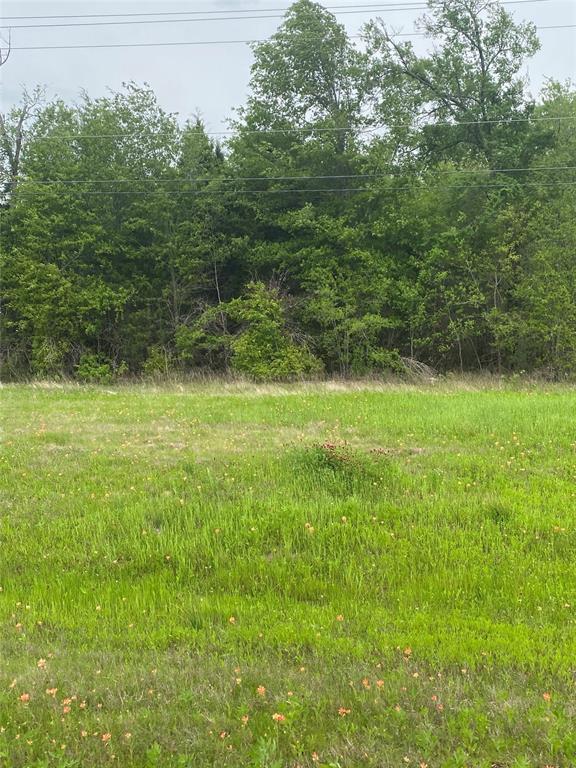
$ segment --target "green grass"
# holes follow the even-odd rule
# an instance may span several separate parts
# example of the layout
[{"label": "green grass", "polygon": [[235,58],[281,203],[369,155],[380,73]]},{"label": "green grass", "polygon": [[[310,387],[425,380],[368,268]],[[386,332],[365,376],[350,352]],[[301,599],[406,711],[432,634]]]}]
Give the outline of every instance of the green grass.
[{"label": "green grass", "polygon": [[348,388],[333,386],[255,387],[103,388],[8,386],[0,391],[3,427],[0,496],[0,767],[13,768],[252,766],[256,768],[331,766],[462,768],[570,768],[576,764],[576,391],[566,387],[486,388],[467,386]]}]

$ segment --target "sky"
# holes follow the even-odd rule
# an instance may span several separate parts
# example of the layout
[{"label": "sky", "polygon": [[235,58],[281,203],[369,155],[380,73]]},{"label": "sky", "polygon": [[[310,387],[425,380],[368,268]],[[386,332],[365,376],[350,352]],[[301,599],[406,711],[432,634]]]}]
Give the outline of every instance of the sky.
[{"label": "sky", "polygon": [[[5,111],[18,102],[23,86],[45,85],[49,96],[58,96],[69,102],[77,99],[83,90],[93,97],[104,95],[108,89],[118,90],[125,81],[151,84],[163,109],[179,114],[181,120],[200,114],[210,131],[225,130],[234,108],[243,105],[247,95],[252,53],[247,44],[52,50],[15,50],[21,46],[75,44],[234,40],[261,39],[271,35],[281,22],[280,18],[238,19],[83,27],[15,28],[22,24],[41,24],[86,21],[110,21],[115,19],[73,19],[29,20],[6,18],[16,16],[119,13],[130,14],[230,10],[220,15],[236,16],[239,9],[285,9],[290,3],[276,0],[124,0],[0,0],[1,33],[5,38],[10,25],[13,51],[7,63],[0,68],[0,109]],[[548,76],[558,80],[576,79],[576,28],[539,31],[542,48],[527,65],[531,93],[536,96]],[[532,20],[538,25],[576,24],[576,0],[534,0],[526,3],[506,5],[516,19]],[[393,25],[396,31],[410,32],[422,10],[388,10],[341,14],[337,16],[351,34],[357,34],[363,24],[377,15]],[[328,6],[349,4],[348,9],[363,2],[375,4],[376,0],[325,0]],[[426,43],[416,38],[415,48],[423,53]],[[382,0],[382,6],[391,4],[394,0]]]}]

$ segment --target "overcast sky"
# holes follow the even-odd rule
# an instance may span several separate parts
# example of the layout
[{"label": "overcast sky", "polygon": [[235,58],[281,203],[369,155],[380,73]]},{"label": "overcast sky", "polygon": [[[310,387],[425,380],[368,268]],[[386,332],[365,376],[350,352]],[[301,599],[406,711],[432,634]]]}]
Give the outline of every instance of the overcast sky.
[{"label": "overcast sky", "polygon": [[[247,44],[166,47],[24,51],[14,50],[8,62],[0,68],[0,98],[3,111],[17,102],[23,86],[46,85],[50,96],[57,95],[68,101],[75,100],[83,88],[93,97],[104,94],[107,88],[118,89],[123,81],[148,82],[154,89],[162,106],[184,119],[198,112],[204,117],[208,130],[223,130],[235,106],[241,105],[246,98],[252,55]],[[11,29],[12,47],[41,45],[230,40],[264,38],[273,32],[282,20],[271,18],[125,25],[93,27],[55,27],[44,29]],[[113,0],[0,0],[3,35],[9,25],[13,27],[27,22],[6,17],[62,14],[171,12],[229,10],[232,17],[239,8],[285,8],[290,3],[279,0],[159,0],[138,2]],[[576,80],[576,28],[539,31],[542,49],[528,65],[532,93],[537,94],[546,77]],[[516,18],[532,20],[538,25],[576,24],[576,0],[537,0],[533,2],[506,6]],[[421,10],[383,11],[338,15],[350,33],[354,35],[371,16],[378,15],[393,24],[397,31],[410,32]],[[351,4],[354,0],[325,0],[328,6]],[[50,23],[82,20],[52,19]],[[415,43],[420,49],[424,43],[416,38]],[[378,0],[356,0],[373,3]],[[383,0],[383,6],[393,1]]]}]

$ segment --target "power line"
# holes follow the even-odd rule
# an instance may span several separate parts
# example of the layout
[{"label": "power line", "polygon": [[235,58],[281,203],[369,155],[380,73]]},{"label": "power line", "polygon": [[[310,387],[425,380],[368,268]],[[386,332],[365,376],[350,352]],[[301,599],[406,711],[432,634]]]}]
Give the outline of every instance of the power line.
[{"label": "power line", "polygon": [[[10,25],[10,29],[26,29],[33,28],[37,29],[48,28],[75,27],[92,27],[128,25],[158,24],[190,22],[206,22],[238,20],[277,19],[284,18],[284,14],[267,14],[258,11],[257,15],[215,16],[188,18],[122,20],[116,21],[70,22],[39,24],[24,24]],[[358,8],[351,10],[331,11],[335,15],[340,15],[364,13],[373,13],[381,11],[391,12],[413,10],[425,10],[427,5],[412,5],[414,6],[390,8],[380,6],[363,8]]]},{"label": "power line", "polygon": [[[289,7],[257,9],[259,8],[240,9],[229,8],[225,9],[194,11],[154,12],[75,14],[11,16],[4,16],[4,20],[27,20],[87,18],[118,18],[160,16],[178,16],[199,15],[205,13],[215,14],[238,13],[274,12],[289,10]],[[400,10],[427,8],[420,0],[406,0],[405,2],[362,4],[347,5],[323,6],[325,10],[344,8],[395,8],[401,6]],[[501,0],[500,4],[509,5],[544,2],[548,2],[552,0]]]},{"label": "power line", "polygon": [[[160,189],[152,191],[122,191],[110,190],[102,191],[82,190],[81,195],[122,195],[151,196],[157,193],[180,195],[230,195],[244,194],[265,195],[269,194],[320,193],[385,192],[393,192],[409,190],[414,191],[419,191],[423,189],[431,189],[437,191],[441,191],[457,189],[512,189],[519,187],[537,186],[542,187],[552,187],[575,186],[576,181],[556,182],[518,182],[513,186],[502,184],[447,185],[436,187],[429,185],[408,185],[383,188],[369,187],[293,189],[288,188],[280,189],[254,190],[245,189],[235,190],[226,189],[202,190],[170,190]],[[22,191],[19,187],[17,196],[37,196],[39,192]]]},{"label": "power line", "polygon": [[[12,51],[37,50],[62,50],[85,49],[100,49],[156,47],[194,46],[217,45],[252,44],[269,42],[270,38],[263,39],[249,39],[190,41],[152,42],[130,43],[108,43],[88,44],[54,45],[12,46]],[[576,24],[559,24],[561,25],[534,26],[538,30],[548,30],[576,28]],[[426,32],[412,32],[410,33],[398,33],[389,37],[417,37],[426,36]],[[350,35],[349,38],[363,38],[363,35]],[[319,42],[322,38],[317,38]]]},{"label": "power line", "polygon": [[[226,10],[159,13],[154,16],[168,16],[172,18],[148,19],[126,19],[110,21],[63,22],[37,24],[23,24],[9,25],[11,29],[33,29],[72,27],[91,27],[129,25],[156,24],[190,22],[269,19],[276,18],[283,18],[283,12],[290,11],[289,7],[284,8],[240,9],[231,11],[242,15],[227,16],[222,14],[230,13],[231,9]],[[428,6],[419,2],[412,3],[408,2],[395,4],[374,4],[323,6],[324,10],[329,10],[335,15],[354,14],[358,13],[397,12],[416,10],[427,10]],[[97,16],[113,17],[128,16],[149,16],[153,14],[98,14]],[[512,4],[523,4],[527,2],[550,2],[550,0],[508,0]],[[61,18],[87,18],[87,16],[66,16]],[[198,16],[207,13],[211,16]],[[189,16],[196,16],[196,18],[185,18]],[[273,15],[263,15],[269,13]]]},{"label": "power line", "polygon": [[[391,173],[371,173],[369,174],[312,175],[282,176],[260,176],[227,178],[211,177],[177,178],[169,178],[165,177],[159,178],[147,177],[139,179],[81,179],[27,180],[34,184],[45,185],[117,184],[150,182],[156,183],[185,184],[203,182],[274,181],[330,180],[357,179],[388,178]],[[536,166],[520,168],[483,168],[461,169],[438,169],[434,171],[438,175],[455,174],[494,173],[508,173],[554,171],[576,170],[576,166]]]},{"label": "power line", "polygon": [[[552,122],[561,122],[567,120],[576,120],[576,116],[568,115],[561,116],[548,116],[521,118],[510,118],[448,122],[442,121],[417,126],[413,123],[397,124],[381,124],[372,126],[368,128],[346,127],[296,127],[272,129],[251,129],[241,131],[245,135],[266,135],[298,133],[329,133],[354,132],[359,134],[370,133],[383,129],[387,130],[434,127],[456,127],[476,125]],[[74,141],[88,139],[104,139],[134,137],[138,137],[142,139],[167,136],[174,136],[174,132],[152,132],[147,134],[143,133],[125,133],[62,135],[52,135],[36,137],[34,141]],[[237,135],[238,131],[206,131],[202,129],[188,129],[187,134],[195,133],[208,136],[232,136]]]}]

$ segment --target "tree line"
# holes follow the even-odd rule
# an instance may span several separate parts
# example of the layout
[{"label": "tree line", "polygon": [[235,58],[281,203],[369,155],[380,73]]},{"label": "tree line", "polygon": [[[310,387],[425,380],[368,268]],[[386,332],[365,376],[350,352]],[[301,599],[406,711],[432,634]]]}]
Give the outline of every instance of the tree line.
[{"label": "tree line", "polygon": [[536,99],[521,73],[540,45],[533,24],[517,22],[499,3],[482,0],[431,0],[418,29],[435,44],[424,54],[377,19],[363,27],[360,43],[353,42],[331,13],[310,0],[297,0],[272,38],[255,46],[249,93],[225,137],[210,136],[199,118],[183,124],[162,109],[149,86],[130,83],[108,97],[46,102],[42,89],[24,93],[20,105],[0,117],[2,378],[67,376],[99,382],[130,374],[160,375],[174,371],[238,372],[262,379],[321,374],[355,376],[402,370],[414,360],[439,370],[539,371],[555,377],[576,373],[576,90],[550,79]]}]

